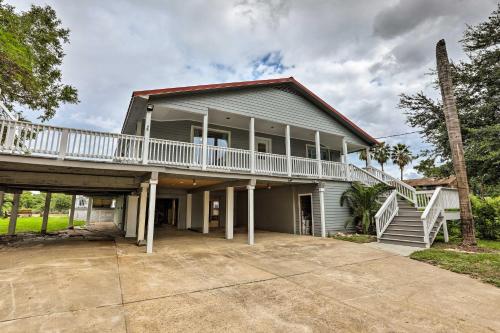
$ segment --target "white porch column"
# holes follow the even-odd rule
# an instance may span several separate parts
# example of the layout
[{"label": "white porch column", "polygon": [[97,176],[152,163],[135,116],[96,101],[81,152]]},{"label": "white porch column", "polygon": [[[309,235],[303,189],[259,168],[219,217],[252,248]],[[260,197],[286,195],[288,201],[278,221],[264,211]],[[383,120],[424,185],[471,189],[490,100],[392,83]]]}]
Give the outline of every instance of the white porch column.
[{"label": "white porch column", "polygon": [[207,150],[208,130],[208,112],[207,110],[207,114],[203,115],[202,139],[202,170],[206,170],[207,166]]},{"label": "white porch column", "polygon": [[253,118],[250,118],[249,131],[249,140],[250,160],[250,169],[251,173],[255,173],[255,118],[251,117]]},{"label": "white porch column", "polygon": [[146,252],[149,254],[153,252],[153,240],[154,226],[155,214],[156,192],[156,187],[158,183],[157,174],[153,173],[152,178],[149,182],[150,186],[149,187],[150,192],[149,195],[148,220],[147,239],[147,248]]},{"label": "white porch column", "polygon": [[93,203],[93,199],[92,197],[88,197],[88,203],[86,219],[86,225],[87,227],[90,226],[91,220],[91,216]]},{"label": "white porch column", "polygon": [[13,202],[9,224],[8,231],[8,235],[14,235],[16,227],[18,211],[19,207],[20,195],[22,194],[19,192],[15,192],[13,198]]},{"label": "white porch column", "polygon": [[233,239],[234,221],[234,187],[227,187],[226,190],[226,216],[225,231],[225,235],[226,239]]},{"label": "white porch column", "polygon": [[137,244],[139,245],[143,245],[144,241],[145,231],[146,217],[147,203],[147,192],[149,187],[149,183],[141,183],[141,190],[139,202],[139,213],[137,231]]},{"label": "white porch column", "polygon": [[291,153],[290,136],[290,126],[288,125],[286,125],[285,136],[285,143],[287,162],[287,171],[288,177],[291,177],[292,173]]},{"label": "white porch column", "polygon": [[320,134],[319,130],[318,132],[317,130],[315,133],[315,141],[316,155],[317,163],[318,177],[321,178],[322,176],[321,157],[320,135]]},{"label": "white porch column", "polygon": [[347,146],[347,141],[346,143],[345,136],[342,140],[342,163],[346,163],[347,165],[348,161],[347,157],[348,153]]},{"label": "white porch column", "polygon": [[371,152],[369,147],[367,148],[366,149],[366,156],[367,158],[366,163],[367,167],[371,167],[372,162],[371,159]]},{"label": "white porch column", "polygon": [[47,192],[46,194],[45,203],[42,221],[41,229],[41,233],[44,234],[46,234],[49,215],[51,198],[51,192]]},{"label": "white porch column", "polygon": [[74,218],[76,202],[76,195],[74,194],[73,193],[72,198],[71,205],[68,222],[68,229],[73,229],[74,227]]},{"label": "white porch column", "polygon": [[248,191],[248,244],[253,246],[254,242],[254,192],[255,186],[253,185],[247,185],[246,187]]},{"label": "white porch column", "polygon": [[209,220],[210,216],[209,215],[209,211],[210,191],[204,191],[203,194],[203,231],[202,229],[203,234],[205,234],[209,233]]},{"label": "white porch column", "polygon": [[152,112],[154,108],[153,104],[148,104],[147,106],[147,110],[145,118],[144,136],[143,153],[143,159],[142,163],[146,164],[148,163],[149,155],[149,149],[150,129]]},{"label": "white porch column", "polygon": [[136,237],[137,221],[138,206],[139,196],[135,195],[128,195],[127,198],[126,210],[125,237],[127,238]]},{"label": "white porch column", "polygon": [[449,237],[447,225],[447,220],[445,219],[442,225],[444,238],[445,243],[448,243],[449,241]]},{"label": "white porch column", "polygon": [[192,225],[192,194],[190,193],[187,194],[186,211],[186,229],[190,229]]},{"label": "white porch column", "polygon": [[320,185],[319,189],[320,211],[321,234],[321,237],[325,238],[326,236],[326,221],[325,212],[324,195],[325,187],[324,189],[323,185]]}]

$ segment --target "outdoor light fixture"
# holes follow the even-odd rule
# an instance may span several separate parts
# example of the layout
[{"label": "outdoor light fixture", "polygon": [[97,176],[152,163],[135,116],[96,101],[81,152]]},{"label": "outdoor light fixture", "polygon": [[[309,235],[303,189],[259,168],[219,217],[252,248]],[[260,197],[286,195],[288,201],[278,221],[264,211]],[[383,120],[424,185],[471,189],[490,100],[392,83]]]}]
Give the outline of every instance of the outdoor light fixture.
[{"label": "outdoor light fixture", "polygon": [[271,188],[271,186],[268,182],[267,187],[267,189],[270,190]]},{"label": "outdoor light fixture", "polygon": [[152,104],[148,104],[147,107],[147,111],[153,111],[154,107],[154,105]]},{"label": "outdoor light fixture", "polygon": [[226,117],[227,121],[228,120],[232,119],[230,117]]},{"label": "outdoor light fixture", "polygon": [[194,178],[193,181],[192,185],[195,186],[197,185],[196,181]]}]

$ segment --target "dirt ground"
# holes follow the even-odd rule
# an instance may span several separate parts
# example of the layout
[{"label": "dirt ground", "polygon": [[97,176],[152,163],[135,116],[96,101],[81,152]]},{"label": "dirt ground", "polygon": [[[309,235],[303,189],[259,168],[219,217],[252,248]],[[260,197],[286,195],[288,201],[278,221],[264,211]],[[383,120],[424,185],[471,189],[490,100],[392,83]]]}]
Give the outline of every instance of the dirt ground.
[{"label": "dirt ground", "polygon": [[204,235],[190,231],[180,231],[164,228],[155,231],[154,255],[146,255],[144,247],[137,247],[133,241],[106,233],[95,236],[36,239],[0,245],[0,332],[223,332],[333,332],[500,332],[500,289],[469,278],[372,247],[336,240],[267,232],[255,232],[256,246],[247,246],[245,233],[236,233],[234,241],[224,240],[222,231]]}]

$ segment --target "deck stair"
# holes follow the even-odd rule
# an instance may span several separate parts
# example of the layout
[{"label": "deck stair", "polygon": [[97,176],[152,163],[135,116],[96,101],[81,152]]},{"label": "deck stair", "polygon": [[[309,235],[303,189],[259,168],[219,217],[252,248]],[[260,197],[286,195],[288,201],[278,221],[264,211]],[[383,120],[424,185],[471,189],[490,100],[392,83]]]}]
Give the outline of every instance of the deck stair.
[{"label": "deck stair", "polygon": [[391,244],[404,245],[418,247],[430,247],[442,226],[445,240],[448,241],[447,226],[445,217],[447,210],[459,208],[458,193],[456,189],[445,188],[439,187],[432,191],[418,191],[414,188],[380,170],[371,167],[367,167],[366,171],[372,174],[378,179],[389,185],[392,189],[389,195],[384,195],[378,199],[383,203],[375,216],[377,235],[378,242]]},{"label": "deck stair", "polygon": [[[399,210],[397,217],[395,216],[378,241],[382,243],[402,245],[417,247],[426,247],[424,231],[421,216],[423,211],[415,208],[413,204],[402,198],[397,198]],[[431,238],[433,239],[441,223],[436,223],[431,232]]]}]

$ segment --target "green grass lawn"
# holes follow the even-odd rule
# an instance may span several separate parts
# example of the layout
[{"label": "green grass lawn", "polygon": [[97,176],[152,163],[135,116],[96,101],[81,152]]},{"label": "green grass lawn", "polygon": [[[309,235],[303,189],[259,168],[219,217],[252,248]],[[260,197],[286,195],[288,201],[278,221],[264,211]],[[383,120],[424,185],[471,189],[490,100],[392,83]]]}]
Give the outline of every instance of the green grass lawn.
[{"label": "green grass lawn", "polygon": [[[29,232],[40,232],[41,228],[42,221],[42,217],[19,217],[17,220],[16,229],[16,233]],[[68,225],[68,216],[49,216],[47,227],[47,231],[50,232],[66,229]],[[7,234],[9,222],[9,218],[0,218],[0,235]],[[74,226],[81,226],[85,224],[85,222],[76,220],[74,222]]]},{"label": "green grass lawn", "polygon": [[353,242],[358,243],[367,243],[376,241],[376,237],[372,235],[358,234],[347,234],[339,235],[341,234],[331,235],[330,237],[335,239]]},{"label": "green grass lawn", "polygon": [[500,288],[500,241],[482,240],[478,240],[478,252],[473,253],[465,252],[459,252],[460,249],[458,245],[461,241],[459,237],[450,237],[450,242],[446,243],[442,240],[442,236],[438,236],[432,248],[415,252],[410,256],[413,259],[426,262],[457,273],[466,274],[492,284]]}]

